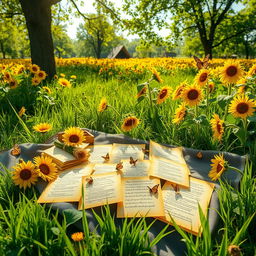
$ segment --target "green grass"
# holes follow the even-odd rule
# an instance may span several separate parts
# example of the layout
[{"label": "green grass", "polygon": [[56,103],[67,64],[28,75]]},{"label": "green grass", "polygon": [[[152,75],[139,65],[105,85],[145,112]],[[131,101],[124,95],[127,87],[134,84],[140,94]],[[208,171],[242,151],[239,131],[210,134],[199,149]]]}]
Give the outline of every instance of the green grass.
[{"label": "green grass", "polygon": [[[250,153],[252,162],[246,164],[245,172],[239,191],[222,182],[219,194],[221,224],[216,236],[211,236],[208,229],[208,221],[202,218],[205,228],[202,237],[196,239],[177,228],[183,237],[189,250],[188,255],[227,255],[227,249],[230,244],[234,243],[242,248],[243,255],[256,255],[255,222],[256,203],[255,164],[256,146],[253,133],[249,134],[248,144],[242,146],[232,127],[227,127],[222,144],[213,140],[209,122],[214,112],[224,115],[226,100],[224,107],[216,100],[212,100],[209,109],[203,103],[199,108],[197,117],[194,108],[190,108],[184,122],[179,126],[172,124],[173,113],[180,102],[169,100],[160,105],[154,105],[154,109],[150,110],[150,102],[146,99],[138,104],[135,97],[137,93],[136,83],[130,80],[120,82],[116,79],[102,80],[96,75],[80,67],[60,67],[59,72],[68,75],[77,75],[77,81],[72,88],[61,88],[53,84],[47,84],[53,92],[50,96],[54,99],[54,104],[50,104],[47,98],[43,95],[34,102],[28,104],[28,110],[25,116],[19,118],[11,106],[18,112],[21,106],[25,104],[30,99],[22,96],[25,92],[21,88],[19,92],[8,96],[11,105],[6,98],[1,100],[0,125],[0,149],[9,149],[16,143],[20,144],[25,142],[42,143],[50,136],[70,126],[76,126],[89,128],[110,133],[122,133],[121,126],[123,118],[129,114],[136,115],[141,121],[137,128],[126,134],[132,137],[155,141],[169,144],[185,146],[200,149],[209,149],[224,150],[239,154]],[[129,222],[125,220],[122,228],[117,228],[114,224],[114,220],[107,207],[103,213],[103,217],[96,216],[98,220],[101,232],[99,237],[89,232],[85,216],[83,216],[83,227],[86,238],[80,245],[72,242],[69,234],[75,231],[68,221],[57,213],[43,206],[36,204],[36,191],[30,189],[23,195],[12,183],[9,176],[0,176],[0,199],[1,203],[0,214],[0,255],[51,255],[55,254],[60,255],[143,255],[150,254],[150,248],[157,240],[150,243],[145,231],[141,236],[141,231],[149,228],[146,224],[144,219]],[[164,84],[159,84],[155,81],[150,85],[157,88],[166,85],[174,88],[186,79],[190,83],[193,79],[196,71],[188,70],[172,72],[163,76]],[[32,126],[41,122],[47,122],[53,124],[53,130],[46,134],[39,134],[33,131]],[[109,108],[102,113],[97,112],[97,107],[102,97],[106,97],[109,105],[113,106],[120,114]],[[241,127],[241,122],[228,115],[228,122],[234,126]],[[221,88],[212,95],[213,99],[218,95],[225,94],[225,88]],[[251,122],[249,126],[250,131],[255,129],[255,123]],[[146,77],[139,82],[144,82],[150,77]],[[131,254],[127,254],[128,248],[132,249]]]}]

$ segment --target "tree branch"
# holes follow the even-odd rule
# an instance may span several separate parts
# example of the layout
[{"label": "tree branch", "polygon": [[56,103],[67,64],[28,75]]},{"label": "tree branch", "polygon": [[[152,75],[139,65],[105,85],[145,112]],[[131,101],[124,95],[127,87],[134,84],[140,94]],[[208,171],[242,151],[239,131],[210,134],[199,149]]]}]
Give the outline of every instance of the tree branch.
[{"label": "tree branch", "polygon": [[220,45],[224,42],[239,35],[241,35],[249,30],[251,30],[251,31],[256,29],[256,27],[251,27],[253,28],[248,29],[250,28],[247,28],[236,33],[223,39],[218,43],[212,46],[212,48],[214,48]]}]

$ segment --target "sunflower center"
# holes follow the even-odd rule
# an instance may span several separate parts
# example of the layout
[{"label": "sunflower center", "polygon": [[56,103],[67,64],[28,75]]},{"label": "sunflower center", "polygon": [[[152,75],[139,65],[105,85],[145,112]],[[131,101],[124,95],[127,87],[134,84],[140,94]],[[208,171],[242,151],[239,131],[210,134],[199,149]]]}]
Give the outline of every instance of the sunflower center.
[{"label": "sunflower center", "polygon": [[135,120],[134,119],[130,119],[125,122],[125,126],[133,126],[135,124]]},{"label": "sunflower center", "polygon": [[62,83],[63,86],[67,86],[67,84],[64,80]]},{"label": "sunflower center", "polygon": [[32,175],[31,170],[27,169],[22,169],[24,170],[21,170],[20,174],[20,178],[23,180],[29,180],[30,179]]},{"label": "sunflower center", "polygon": [[243,114],[247,112],[248,112],[249,108],[248,104],[243,102],[241,103],[239,103],[236,108],[237,112],[241,114]]},{"label": "sunflower center", "polygon": [[39,75],[38,73],[39,77],[43,77],[43,73],[39,73]]},{"label": "sunflower center", "polygon": [[216,170],[217,172],[218,173],[222,171],[224,167],[223,166],[221,163],[218,163]]},{"label": "sunflower center", "polygon": [[15,86],[15,82],[13,81],[10,82],[10,87],[14,87]]},{"label": "sunflower center", "polygon": [[237,74],[238,70],[237,71],[237,67],[233,66],[229,66],[226,71],[227,75],[231,77]]},{"label": "sunflower center", "polygon": [[207,73],[203,73],[203,75],[202,73],[199,79],[201,83],[202,82],[206,81],[206,80],[208,76],[208,74]]},{"label": "sunflower center", "polygon": [[198,98],[199,94],[197,90],[195,89],[191,89],[188,93],[188,95],[187,96],[189,100],[194,100]]},{"label": "sunflower center", "polygon": [[159,98],[162,99],[167,95],[167,89],[163,89],[160,93]]},{"label": "sunflower center", "polygon": [[78,143],[79,141],[79,137],[76,135],[74,134],[69,137],[69,141],[73,143]]},{"label": "sunflower center", "polygon": [[216,127],[217,125],[217,130],[220,135],[221,133],[221,128],[222,128],[220,123],[218,121],[217,123]]},{"label": "sunflower center", "polygon": [[39,168],[41,172],[45,175],[48,175],[50,173],[50,169],[48,165],[44,164],[40,164]]}]

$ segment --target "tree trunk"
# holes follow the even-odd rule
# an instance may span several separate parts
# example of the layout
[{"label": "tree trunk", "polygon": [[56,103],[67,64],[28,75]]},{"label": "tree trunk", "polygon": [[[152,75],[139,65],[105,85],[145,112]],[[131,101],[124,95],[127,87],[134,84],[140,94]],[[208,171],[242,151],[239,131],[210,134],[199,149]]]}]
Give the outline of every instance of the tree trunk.
[{"label": "tree trunk", "polygon": [[246,59],[249,59],[249,43],[247,39],[247,37],[244,41],[245,53]]},{"label": "tree trunk", "polygon": [[206,57],[209,53],[209,58],[212,59],[212,52],[213,46],[212,48],[212,43],[210,43],[207,39],[207,41],[203,43],[203,46],[205,55]]},{"label": "tree trunk", "polygon": [[3,58],[4,60],[6,57],[6,55],[5,54],[3,42],[1,42],[0,45]]},{"label": "tree trunk", "polygon": [[55,64],[53,43],[51,31],[51,6],[52,2],[49,0],[19,0],[26,19],[26,23],[29,35],[31,55],[32,63],[37,65],[48,74],[48,78],[52,78],[56,73],[56,68]]}]

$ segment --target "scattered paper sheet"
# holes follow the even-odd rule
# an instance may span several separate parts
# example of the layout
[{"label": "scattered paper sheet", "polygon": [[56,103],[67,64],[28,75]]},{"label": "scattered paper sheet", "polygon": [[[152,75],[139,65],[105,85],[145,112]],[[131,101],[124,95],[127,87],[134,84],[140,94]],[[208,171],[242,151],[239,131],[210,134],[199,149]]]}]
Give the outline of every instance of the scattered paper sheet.
[{"label": "scattered paper sheet", "polygon": [[176,192],[173,185],[167,181],[162,189],[164,202],[165,214],[165,218],[160,218],[171,223],[170,215],[179,226],[187,231],[196,235],[200,235],[200,224],[199,210],[198,203],[202,210],[202,212],[206,215],[214,187],[214,184],[198,179],[191,177],[190,180],[190,188],[186,189],[185,188],[181,188]]},{"label": "scattered paper sheet", "polygon": [[38,200],[38,203],[44,203],[65,202],[72,202],[79,201],[81,197],[82,176],[89,175],[91,175],[90,174],[92,170],[92,166],[91,165],[87,165],[87,166],[73,168],[72,170],[67,170],[60,173],[56,180],[53,181],[49,183],[42,193]]},{"label": "scattered paper sheet", "polygon": [[[123,198],[123,202],[118,203],[117,212],[117,218],[128,217],[138,217],[145,216],[149,217],[164,216],[164,210],[162,194],[160,180],[156,178],[143,177],[139,178],[123,178],[123,191],[124,195]],[[150,189],[157,187],[157,193],[150,192]]]},{"label": "scattered paper sheet", "polygon": [[136,177],[147,177],[149,176],[149,172],[151,161],[147,160],[136,160],[138,159],[132,161],[136,161],[134,164],[130,163],[130,160],[121,160],[122,164],[123,163],[122,176],[123,177],[127,178]]},{"label": "scattered paper sheet", "polygon": [[114,143],[113,146],[112,150],[110,154],[110,161],[113,163],[117,163],[121,161],[123,159],[130,159],[130,157],[133,157],[133,159],[143,160],[144,158],[144,154],[143,149],[145,149],[145,144],[118,144]]},{"label": "scattered paper sheet", "polygon": [[187,165],[186,164],[185,159],[184,160],[182,149],[181,147],[172,148],[164,146],[152,141],[150,141],[150,159],[155,156],[155,157],[159,157],[174,161],[174,162]]},{"label": "scattered paper sheet", "polygon": [[82,203],[82,198],[80,199],[78,208],[80,211],[83,207],[83,202],[84,204],[84,209],[86,209],[103,205],[108,204],[116,203],[122,201],[122,193],[121,176],[119,172],[114,172],[112,173],[104,174],[92,176],[92,182],[89,182],[89,177],[83,177],[83,182],[84,196],[83,201]]},{"label": "scattered paper sheet", "polygon": [[116,164],[111,164],[105,163],[107,164],[95,164],[93,167],[93,173],[91,174],[95,175],[109,173],[117,171],[116,168]]},{"label": "scattered paper sheet", "polygon": [[92,163],[106,163],[109,161],[104,158],[108,154],[109,154],[112,148],[112,144],[107,144],[109,145],[100,145],[88,146],[87,148],[90,152],[89,162]]},{"label": "scattered paper sheet", "polygon": [[150,175],[156,177],[160,178],[185,187],[189,187],[189,173],[190,173],[188,168],[187,165],[175,163],[175,162],[164,158],[156,157],[152,156],[151,159],[152,163],[150,169]]}]

